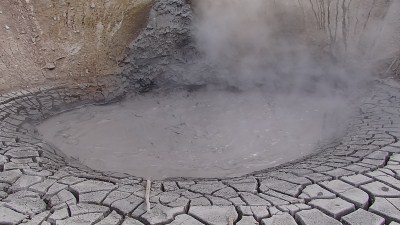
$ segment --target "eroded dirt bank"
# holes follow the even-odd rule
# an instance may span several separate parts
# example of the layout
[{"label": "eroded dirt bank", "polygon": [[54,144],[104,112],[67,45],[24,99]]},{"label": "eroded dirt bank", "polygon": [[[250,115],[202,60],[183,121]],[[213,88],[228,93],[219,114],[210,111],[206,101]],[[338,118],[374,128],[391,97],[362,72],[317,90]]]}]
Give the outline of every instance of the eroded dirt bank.
[{"label": "eroded dirt bank", "polygon": [[148,0],[94,0],[90,1],[70,0],[65,1],[35,0],[5,0],[0,2],[0,88],[5,89],[46,83],[50,81],[80,80],[85,77],[90,77],[118,73],[119,64],[126,47],[138,34],[141,27],[145,25],[152,2]]},{"label": "eroded dirt bank", "polygon": [[[124,75],[147,79],[162,78],[181,82],[188,80],[187,65],[191,64],[199,66],[191,72],[207,72],[204,67],[198,65],[199,53],[190,28],[193,18],[192,11],[200,1],[173,0],[169,1],[135,0],[117,0],[107,1],[103,0],[81,1],[75,0],[61,1],[39,0],[35,1],[23,0],[14,1],[6,0],[0,2],[0,85],[2,90],[45,83],[52,81],[75,81],[110,74],[117,74],[124,70]],[[400,2],[383,0],[296,0],[274,1],[266,0],[264,4],[267,11],[280,22],[274,24],[277,37],[295,34],[296,39],[339,58],[356,52],[369,60],[376,71],[382,74],[398,74],[400,36],[398,32],[400,28]],[[222,7],[228,7],[226,2],[222,1]],[[203,4],[203,13],[209,11]]]}]

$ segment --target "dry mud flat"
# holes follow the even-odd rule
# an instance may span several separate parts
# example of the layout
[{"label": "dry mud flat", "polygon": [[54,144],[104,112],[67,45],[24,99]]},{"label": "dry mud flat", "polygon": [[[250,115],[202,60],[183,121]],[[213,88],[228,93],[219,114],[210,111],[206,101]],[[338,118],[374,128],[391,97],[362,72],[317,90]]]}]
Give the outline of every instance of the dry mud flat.
[{"label": "dry mud flat", "polygon": [[122,92],[118,89],[105,91],[101,93],[93,93],[81,87],[51,87],[17,91],[0,96],[1,121],[0,180],[0,223],[7,224],[206,224],[226,224],[230,221],[236,224],[297,224],[301,225],[322,224],[393,224],[400,223],[400,144],[398,140],[400,133],[400,92],[397,85],[378,84],[360,107],[359,114],[353,117],[342,139],[324,148],[317,154],[294,163],[235,178],[203,179],[176,179],[152,181],[149,199],[151,210],[147,212],[145,199],[146,179],[122,173],[95,171],[76,161],[69,160],[61,152],[42,140],[35,130],[34,124],[64,109],[85,103],[107,101],[116,97]]}]

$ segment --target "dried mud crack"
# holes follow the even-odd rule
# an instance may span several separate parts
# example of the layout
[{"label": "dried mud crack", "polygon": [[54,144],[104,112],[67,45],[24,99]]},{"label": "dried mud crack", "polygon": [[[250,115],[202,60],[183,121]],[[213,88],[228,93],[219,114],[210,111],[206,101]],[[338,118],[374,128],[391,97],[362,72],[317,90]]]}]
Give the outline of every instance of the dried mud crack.
[{"label": "dried mud crack", "polygon": [[41,139],[35,129],[37,122],[70,108],[89,103],[106,103],[125,94],[123,86],[110,90],[94,93],[89,84],[78,87],[47,87],[11,92],[0,97],[1,122],[0,177],[0,223],[5,224],[205,224],[228,224],[230,220],[237,224],[296,224],[305,225],[318,223],[323,224],[388,224],[392,222],[400,222],[400,144],[398,140],[400,133],[400,92],[395,80],[389,84],[380,83],[375,85],[374,91],[361,104],[359,114],[352,119],[343,138],[310,157],[272,169],[236,178],[202,179],[175,179],[152,181],[149,196],[151,211],[146,210],[146,180],[126,174],[92,170],[79,162],[70,160],[59,151]]}]

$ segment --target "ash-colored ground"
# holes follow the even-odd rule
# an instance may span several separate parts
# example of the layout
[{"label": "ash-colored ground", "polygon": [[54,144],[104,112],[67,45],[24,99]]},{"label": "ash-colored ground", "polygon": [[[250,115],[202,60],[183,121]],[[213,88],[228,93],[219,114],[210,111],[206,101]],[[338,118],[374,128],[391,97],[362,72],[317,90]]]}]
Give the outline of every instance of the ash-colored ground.
[{"label": "ash-colored ground", "polygon": [[86,165],[98,170],[122,172],[155,179],[170,177],[210,177],[239,176],[296,159],[311,153],[322,139],[333,135],[330,123],[335,113],[345,108],[343,101],[337,102],[333,99],[304,98],[300,101],[296,101],[289,97],[278,97],[272,98],[258,91],[245,92],[239,93],[215,90],[194,92],[178,91],[167,94],[157,93],[129,98],[121,103],[105,106],[90,106],[71,111],[50,119],[39,126],[39,130],[46,140],[53,143],[68,155],[78,159]]}]

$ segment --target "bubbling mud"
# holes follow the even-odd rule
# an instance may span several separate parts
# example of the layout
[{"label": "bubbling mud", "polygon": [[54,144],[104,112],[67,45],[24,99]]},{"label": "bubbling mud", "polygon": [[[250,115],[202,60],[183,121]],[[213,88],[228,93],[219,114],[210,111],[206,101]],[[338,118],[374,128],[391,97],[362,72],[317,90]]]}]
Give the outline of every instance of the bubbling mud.
[{"label": "bubbling mud", "polygon": [[200,177],[205,178],[238,176],[268,168],[300,158],[312,153],[321,142],[333,137],[339,131],[338,126],[343,119],[348,117],[346,112],[348,107],[342,100],[310,97],[304,97],[300,100],[285,95],[272,97],[258,90],[241,92],[213,89],[195,91],[179,90],[166,92],[162,91],[128,97],[119,103],[100,106],[87,106],[63,113],[47,120],[38,126],[39,131],[45,140],[52,143],[69,156],[78,159],[87,166],[97,170],[127,173],[152,179],[161,179],[171,177]]}]

